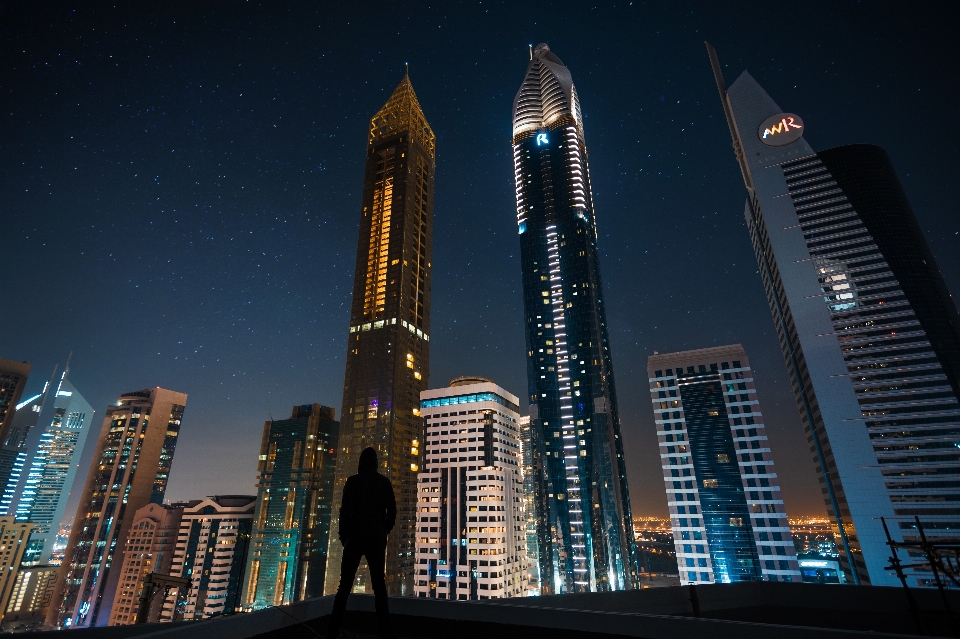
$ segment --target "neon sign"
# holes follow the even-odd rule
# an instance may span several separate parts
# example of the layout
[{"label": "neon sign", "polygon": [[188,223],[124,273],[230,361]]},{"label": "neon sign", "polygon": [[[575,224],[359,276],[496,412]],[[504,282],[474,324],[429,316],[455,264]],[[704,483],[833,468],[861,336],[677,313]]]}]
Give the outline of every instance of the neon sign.
[{"label": "neon sign", "polygon": [[538,146],[545,145],[549,143],[548,137],[546,133],[539,133],[536,138],[536,142]]},{"label": "neon sign", "polygon": [[758,129],[758,136],[763,143],[770,146],[783,146],[791,143],[802,137],[804,125],[802,120],[798,115],[787,113],[782,113],[770,117],[763,121]]}]

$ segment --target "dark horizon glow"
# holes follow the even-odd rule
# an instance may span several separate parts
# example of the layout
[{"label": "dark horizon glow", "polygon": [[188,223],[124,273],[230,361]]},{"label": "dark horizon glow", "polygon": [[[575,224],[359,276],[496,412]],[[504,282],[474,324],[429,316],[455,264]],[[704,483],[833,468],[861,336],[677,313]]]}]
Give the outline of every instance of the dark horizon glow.
[{"label": "dark horizon glow", "polygon": [[648,354],[741,342],[751,359],[789,516],[822,515],[823,504],[743,219],[743,186],[702,41],[716,46],[728,85],[746,68],[782,108],[803,118],[805,138],[818,150],[858,141],[887,149],[952,292],[960,292],[959,221],[954,204],[958,127],[945,108],[959,92],[958,51],[949,24],[933,11],[849,2],[802,8],[788,16],[759,7],[657,7],[627,2],[601,7],[487,4],[337,7],[333,11],[241,5],[219,8],[30,4],[5,6],[0,24],[0,142],[3,146],[0,252],[5,268],[0,356],[35,365],[24,398],[37,392],[72,350],[71,380],[96,410],[94,430],[120,393],[159,385],[189,395],[166,498],[173,500],[253,492],[262,422],[287,415],[291,406],[316,402],[340,408],[368,121],[402,79],[406,60],[426,117],[437,136],[430,387],[460,375],[485,375],[517,396],[526,396],[522,302],[511,149],[511,104],[529,58],[528,42],[548,42],[574,74],[584,112],[611,342],[634,515],[667,514],[645,368]]}]

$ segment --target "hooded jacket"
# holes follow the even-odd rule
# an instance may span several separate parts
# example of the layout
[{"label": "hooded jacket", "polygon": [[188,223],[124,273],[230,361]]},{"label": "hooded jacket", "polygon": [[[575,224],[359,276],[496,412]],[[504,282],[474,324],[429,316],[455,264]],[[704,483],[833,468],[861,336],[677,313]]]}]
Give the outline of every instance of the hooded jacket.
[{"label": "hooded jacket", "polygon": [[349,477],[345,484],[339,514],[339,523],[338,536],[343,545],[356,541],[364,543],[385,543],[387,536],[394,526],[396,518],[396,505],[394,493],[390,480],[377,472],[378,463],[375,449],[367,448],[361,454],[358,465],[358,474]]}]

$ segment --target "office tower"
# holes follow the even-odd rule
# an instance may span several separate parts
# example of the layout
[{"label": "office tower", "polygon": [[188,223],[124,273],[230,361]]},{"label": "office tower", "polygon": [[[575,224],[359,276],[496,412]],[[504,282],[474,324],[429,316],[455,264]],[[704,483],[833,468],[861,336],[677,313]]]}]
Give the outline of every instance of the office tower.
[{"label": "office tower", "polygon": [[18,632],[40,630],[49,608],[58,572],[60,566],[46,565],[44,566],[22,567],[19,571],[3,617],[2,631],[7,632]]},{"label": "office tower", "polygon": [[21,362],[0,358],[0,442],[5,441],[16,411],[16,406],[20,401],[32,366],[27,362]]},{"label": "office tower", "polygon": [[801,117],[783,111],[746,71],[727,89],[713,50],[708,49],[747,191],[745,216],[790,377],[845,571],[854,584],[897,585],[899,580],[886,568],[889,551],[880,518],[887,518],[893,537],[918,538],[913,517],[919,517],[931,537],[952,537],[960,524],[960,513],[950,505],[960,500],[960,467],[952,434],[960,420],[960,317],[887,154],[880,147],[858,144],[815,152],[805,138],[807,131]]},{"label": "office tower", "polygon": [[123,394],[116,404],[107,408],[65,552],[52,606],[45,626],[50,628],[107,626],[121,571],[110,569],[121,551],[136,512],[148,504],[162,504],[187,398],[186,394],[157,387]]},{"label": "office tower", "polygon": [[[397,500],[397,523],[388,538],[386,557],[386,583],[390,595],[412,595],[417,455],[410,452],[423,432],[418,410],[420,392],[426,389],[428,379],[435,136],[424,116],[409,79],[406,75],[385,105],[370,120],[342,408],[342,431],[333,502],[333,530],[337,528],[338,511],[346,478],[356,473],[360,451],[369,446],[377,450],[381,473],[391,479]],[[330,541],[325,590],[328,595],[337,590],[343,546],[334,535]],[[357,577],[365,585],[365,561]]]},{"label": "office tower", "polygon": [[293,406],[291,419],[265,422],[259,455],[257,493],[252,530],[252,544],[244,577],[243,610],[255,610],[321,596],[326,568],[331,516],[331,500],[336,463],[340,424],[335,419],[335,409],[318,404]]},{"label": "office tower", "polygon": [[[166,575],[170,573],[182,515],[184,510],[184,504],[167,505],[150,503],[134,513],[123,547],[119,582],[110,612],[109,626],[135,624],[138,613],[142,582],[146,575],[152,573]],[[163,597],[158,593],[151,602],[148,621],[153,622],[159,621]]]},{"label": "office tower", "polygon": [[536,504],[539,534],[541,592],[562,593],[627,589],[636,587],[637,559],[598,258],[597,235],[580,103],[569,71],[545,43],[532,50],[527,72],[513,105],[513,147],[523,283],[531,427],[539,492]]},{"label": "office tower", "polygon": [[418,474],[418,496],[415,594],[419,597],[459,600],[471,600],[525,596],[527,581],[527,558],[524,527],[524,504],[518,398],[488,379],[480,377],[460,377],[451,381],[448,387],[421,392],[421,412],[426,424],[423,471]]},{"label": "office tower", "polygon": [[783,503],[749,361],[740,344],[665,354],[655,354],[648,359],[648,375],[681,584],[759,581],[801,582],[796,553]]},{"label": "office tower", "polygon": [[[22,394],[32,366],[26,362],[21,362],[0,358],[0,445],[0,486],[5,487],[10,483],[12,474],[19,477],[25,457],[22,447],[22,440],[26,437],[26,433],[36,422],[36,415],[39,411],[39,406],[35,404],[41,395],[35,396],[21,402]],[[9,509],[8,496],[4,490],[4,494],[0,499],[0,516],[8,515]]]},{"label": "office tower", "polygon": [[67,502],[76,477],[78,466],[93,420],[94,410],[67,378],[69,369],[65,367],[55,391],[48,396],[39,417],[44,428],[32,428],[25,441],[25,449],[32,457],[26,472],[20,472],[10,505],[17,521],[36,524],[23,560],[25,565],[50,564],[60,525],[64,521]]},{"label": "office tower", "polygon": [[529,576],[527,586],[528,594],[534,596],[540,594],[539,563],[536,559],[539,555],[537,519],[536,514],[537,492],[541,485],[537,480],[537,474],[534,470],[535,457],[533,453],[533,443],[530,416],[522,416],[519,421],[521,441],[524,513],[524,527]]},{"label": "office tower", "polygon": [[0,516],[5,516],[15,511],[15,495],[27,461],[26,439],[39,420],[53,378],[45,384],[42,392],[26,399],[17,404],[16,411],[6,438],[0,448],[0,484],[3,488],[3,492],[0,496]]},{"label": "office tower", "polygon": [[0,544],[3,548],[0,552],[0,611],[6,611],[17,580],[18,570],[33,527],[31,523],[18,523],[11,517],[0,517]]},{"label": "office tower", "polygon": [[[241,611],[241,596],[256,499],[254,495],[223,495],[192,501],[184,508],[171,568],[169,575],[190,578],[192,582],[188,590],[169,594],[164,601],[160,621],[198,620]],[[332,483],[332,469],[327,473]]]}]

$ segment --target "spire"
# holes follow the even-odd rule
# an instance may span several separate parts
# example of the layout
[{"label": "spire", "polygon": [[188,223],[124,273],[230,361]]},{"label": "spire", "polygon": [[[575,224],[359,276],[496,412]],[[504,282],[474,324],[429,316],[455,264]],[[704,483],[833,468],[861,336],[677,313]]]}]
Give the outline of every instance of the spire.
[{"label": "spire", "polygon": [[368,144],[372,145],[388,137],[401,134],[408,131],[412,137],[426,148],[432,158],[435,153],[435,135],[426,120],[409,77],[409,67],[407,63],[405,75],[385,105],[371,118],[368,139]]}]

